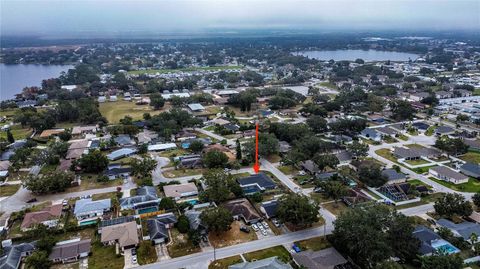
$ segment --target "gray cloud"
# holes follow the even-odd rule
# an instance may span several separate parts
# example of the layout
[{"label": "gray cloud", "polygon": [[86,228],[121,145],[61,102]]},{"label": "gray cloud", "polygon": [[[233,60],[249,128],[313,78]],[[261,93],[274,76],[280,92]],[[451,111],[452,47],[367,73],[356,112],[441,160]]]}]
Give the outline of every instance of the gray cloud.
[{"label": "gray cloud", "polygon": [[411,30],[415,29],[424,30],[475,30],[480,29],[480,0],[338,0],[332,1],[320,0],[316,1],[296,0],[223,0],[218,1],[208,0],[162,0],[158,1],[134,0],[105,0],[101,1],[85,0],[0,0],[1,9],[0,18],[2,35],[41,34],[45,35],[87,33],[120,33],[141,31],[161,33],[183,31],[198,32],[214,29],[299,29],[322,30],[377,30],[388,29]]}]

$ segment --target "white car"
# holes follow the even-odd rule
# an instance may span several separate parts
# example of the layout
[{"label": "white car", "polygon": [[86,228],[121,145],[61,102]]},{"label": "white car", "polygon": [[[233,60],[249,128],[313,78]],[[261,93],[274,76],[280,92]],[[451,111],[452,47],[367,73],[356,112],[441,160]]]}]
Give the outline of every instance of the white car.
[{"label": "white car", "polygon": [[280,227],[280,224],[277,219],[273,219],[272,221],[273,223],[276,227]]},{"label": "white car", "polygon": [[264,221],[263,220],[262,224],[265,228],[266,229],[270,228],[269,227],[269,225]]},{"label": "white car", "polygon": [[137,262],[137,256],[135,255],[133,256],[132,257],[132,263],[136,264]]},{"label": "white car", "polygon": [[267,236],[268,235],[266,230],[262,230],[261,232],[263,236]]},{"label": "white car", "polygon": [[256,224],[252,224],[251,227],[252,227],[254,231],[258,231],[259,229],[257,225]]}]

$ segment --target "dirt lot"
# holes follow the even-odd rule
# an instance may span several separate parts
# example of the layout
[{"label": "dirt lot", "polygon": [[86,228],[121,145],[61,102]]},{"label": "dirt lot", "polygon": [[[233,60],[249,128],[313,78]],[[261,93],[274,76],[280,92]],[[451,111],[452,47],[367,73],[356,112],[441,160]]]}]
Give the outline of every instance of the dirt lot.
[{"label": "dirt lot", "polygon": [[230,230],[226,232],[218,234],[212,233],[209,234],[209,239],[211,244],[218,248],[232,245],[246,242],[256,240],[257,236],[251,227],[249,227],[251,233],[247,233],[240,231],[240,227],[245,224],[239,221],[234,221],[231,226]]}]

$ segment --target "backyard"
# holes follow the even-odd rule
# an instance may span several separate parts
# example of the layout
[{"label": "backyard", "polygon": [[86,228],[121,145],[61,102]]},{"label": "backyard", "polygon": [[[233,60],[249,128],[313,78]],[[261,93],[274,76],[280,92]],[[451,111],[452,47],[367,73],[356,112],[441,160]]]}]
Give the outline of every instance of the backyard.
[{"label": "backyard", "polygon": [[480,153],[476,152],[471,152],[471,151],[458,157],[459,158],[467,162],[476,163],[476,164],[480,163]]}]

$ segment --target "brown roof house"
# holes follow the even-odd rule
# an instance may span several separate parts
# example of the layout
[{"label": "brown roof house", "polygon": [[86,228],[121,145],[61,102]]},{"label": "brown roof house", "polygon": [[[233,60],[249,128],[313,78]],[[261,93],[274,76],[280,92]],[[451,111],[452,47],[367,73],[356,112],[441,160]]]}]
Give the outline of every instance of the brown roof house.
[{"label": "brown roof house", "polygon": [[230,211],[233,217],[238,220],[242,219],[248,224],[255,223],[261,220],[261,216],[260,215],[253,206],[247,199],[243,198],[239,199],[233,200],[227,202],[223,205],[226,209]]},{"label": "brown roof house", "polygon": [[91,249],[91,239],[80,240],[80,238],[59,242],[54,246],[49,257],[50,260],[55,263],[65,263],[78,261],[79,257],[80,258],[88,257]]},{"label": "brown roof house", "polygon": [[57,205],[53,205],[44,209],[40,211],[26,213],[21,226],[21,231],[25,231],[30,229],[37,225],[42,224],[48,227],[57,227],[59,219],[62,213],[62,209],[63,207],[61,203]]},{"label": "brown roof house", "polygon": [[98,232],[101,232],[101,242],[106,245],[111,245],[118,244],[122,251],[124,250],[138,245],[139,239],[137,228],[137,224],[134,220],[130,222],[123,223],[104,227]]},{"label": "brown roof house", "polygon": [[187,183],[183,184],[179,184],[167,185],[163,187],[164,192],[166,197],[174,198],[176,200],[182,199],[183,198],[190,197],[198,195],[198,189],[194,183]]}]

